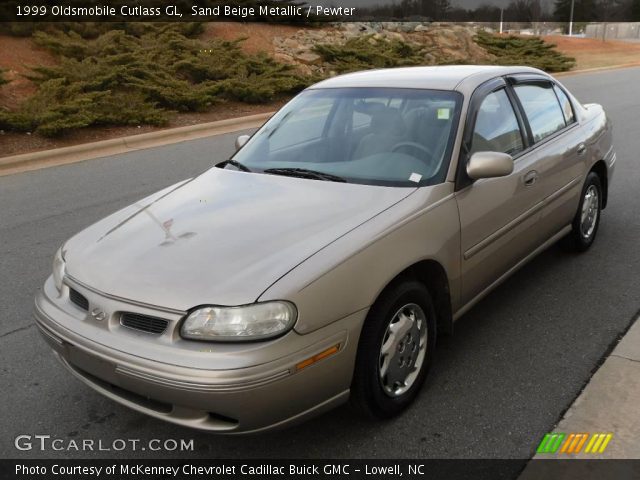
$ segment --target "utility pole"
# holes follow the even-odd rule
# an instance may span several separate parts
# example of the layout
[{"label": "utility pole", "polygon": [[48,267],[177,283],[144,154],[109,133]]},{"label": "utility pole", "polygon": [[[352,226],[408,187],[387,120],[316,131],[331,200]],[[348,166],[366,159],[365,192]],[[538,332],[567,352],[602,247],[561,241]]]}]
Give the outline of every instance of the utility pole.
[{"label": "utility pole", "polygon": [[572,36],[573,24],[574,10],[574,6],[575,0],[571,0],[570,12],[569,29],[569,36]]},{"label": "utility pole", "polygon": [[501,8],[500,11],[500,22],[499,33],[502,34],[503,32],[503,16],[504,8]]}]

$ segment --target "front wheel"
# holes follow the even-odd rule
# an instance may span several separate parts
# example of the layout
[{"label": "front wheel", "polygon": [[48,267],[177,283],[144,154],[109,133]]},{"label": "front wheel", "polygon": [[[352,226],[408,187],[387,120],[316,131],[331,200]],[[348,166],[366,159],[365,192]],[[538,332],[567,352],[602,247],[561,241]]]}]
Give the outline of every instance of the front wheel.
[{"label": "front wheel", "polygon": [[435,345],[435,311],[428,290],[418,281],[404,281],[389,288],[376,302],[371,309],[363,327],[358,348],[355,371],[351,389],[351,402],[354,407],[371,417],[388,418],[399,414],[413,401],[424,381],[433,356]]},{"label": "front wheel", "polygon": [[587,250],[594,242],[598,229],[600,220],[602,204],[602,185],[599,177],[595,172],[590,172],[587,177],[583,187],[580,204],[577,212],[572,224],[572,230],[566,240],[568,246],[574,251],[583,252]]}]

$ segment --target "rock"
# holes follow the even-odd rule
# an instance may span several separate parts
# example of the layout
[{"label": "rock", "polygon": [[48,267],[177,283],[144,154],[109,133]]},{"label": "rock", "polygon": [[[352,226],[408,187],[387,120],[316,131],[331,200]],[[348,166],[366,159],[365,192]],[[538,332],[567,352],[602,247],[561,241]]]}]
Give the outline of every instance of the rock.
[{"label": "rock", "polygon": [[403,41],[422,49],[425,65],[433,65],[449,61],[457,62],[484,63],[493,57],[473,41],[475,31],[472,27],[424,21],[420,19],[410,22],[353,22],[325,25],[321,28],[312,28],[298,30],[294,35],[273,38],[274,58],[282,63],[295,65],[304,74],[313,74],[334,75],[331,65],[323,63],[322,57],[313,51],[314,46],[319,44],[344,45],[349,39],[366,37],[373,50],[383,42],[390,41]]},{"label": "rock", "polygon": [[302,63],[306,65],[316,64],[321,63],[322,57],[315,53],[309,52],[305,52],[295,56],[295,60]]},{"label": "rock", "polygon": [[421,24],[417,22],[404,22],[399,24],[399,30],[406,33],[414,31],[417,26]]},{"label": "rock", "polygon": [[303,64],[298,64],[298,65],[296,69],[300,74],[304,75],[309,76],[313,74],[313,71],[311,67],[307,65]]},{"label": "rock", "polygon": [[293,57],[290,55],[283,53],[274,53],[274,58],[276,61],[288,64],[294,64],[296,63]]},{"label": "rock", "polygon": [[330,33],[325,30],[319,30],[315,31],[312,31],[308,32],[307,37],[308,38],[315,40],[322,40],[326,39],[329,34]]},{"label": "rock", "polygon": [[282,45],[285,47],[290,48],[297,48],[300,46],[299,45],[298,41],[293,38],[287,38],[283,41]]},{"label": "rock", "polygon": [[397,32],[385,31],[387,32],[383,32],[384,37],[390,40],[393,40],[404,41],[404,38],[402,34]]},{"label": "rock", "polygon": [[341,25],[344,31],[351,33],[356,33],[360,31],[359,25],[357,23],[353,23],[349,22],[350,23],[345,23]]}]

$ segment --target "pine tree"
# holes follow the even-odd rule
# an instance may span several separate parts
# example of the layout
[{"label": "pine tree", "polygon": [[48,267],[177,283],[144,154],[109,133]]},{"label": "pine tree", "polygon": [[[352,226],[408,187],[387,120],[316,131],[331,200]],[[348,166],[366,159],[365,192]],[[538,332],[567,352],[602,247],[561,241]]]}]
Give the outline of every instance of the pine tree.
[{"label": "pine tree", "polygon": [[[573,20],[576,22],[582,22],[595,21],[597,16],[596,4],[594,0],[574,0],[574,7]],[[556,0],[554,4],[554,19],[561,22],[567,22],[570,20],[571,0]]]},{"label": "pine tree", "polygon": [[438,21],[446,20],[452,8],[451,2],[448,0],[434,0],[435,6],[435,13],[434,18]]},{"label": "pine tree", "polygon": [[630,11],[631,15],[630,20],[635,22],[640,21],[640,0],[631,0],[630,9]]}]

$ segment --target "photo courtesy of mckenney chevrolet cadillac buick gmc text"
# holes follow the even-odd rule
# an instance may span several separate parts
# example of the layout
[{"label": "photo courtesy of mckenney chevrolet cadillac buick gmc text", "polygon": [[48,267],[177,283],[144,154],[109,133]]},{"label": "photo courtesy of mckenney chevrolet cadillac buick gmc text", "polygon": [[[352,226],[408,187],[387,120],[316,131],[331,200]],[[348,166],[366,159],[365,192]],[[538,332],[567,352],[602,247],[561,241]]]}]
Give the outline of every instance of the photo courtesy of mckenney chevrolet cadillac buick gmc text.
[{"label": "photo courtesy of mckenney chevrolet cadillac buick gmc text", "polygon": [[615,162],[610,123],[599,104],[580,104],[557,80],[538,70],[526,67],[446,66],[376,70],[335,77],[310,87],[289,102],[251,137],[238,137],[236,154],[197,176],[164,189],[92,225],[66,241],[54,257],[53,272],[36,298],[35,314],[40,331],[65,367],[91,388],[132,409],[178,424],[220,433],[255,432],[296,422],[350,400],[357,410],[380,419],[398,414],[417,396],[433,357],[437,334],[450,332],[454,321],[503,280],[546,247],[560,240],[575,251],[587,251],[596,236]]}]

